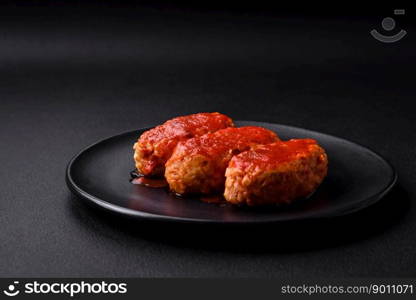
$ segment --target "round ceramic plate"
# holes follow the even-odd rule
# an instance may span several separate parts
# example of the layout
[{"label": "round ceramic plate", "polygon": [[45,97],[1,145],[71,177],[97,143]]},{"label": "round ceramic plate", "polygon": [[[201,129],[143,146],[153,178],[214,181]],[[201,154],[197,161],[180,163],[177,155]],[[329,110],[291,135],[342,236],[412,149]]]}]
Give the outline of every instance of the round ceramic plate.
[{"label": "round ceramic plate", "polygon": [[241,126],[251,125],[264,127],[274,131],[284,140],[294,138],[314,138],[327,151],[329,162],[328,175],[316,192],[307,199],[300,200],[288,206],[255,208],[206,203],[194,198],[176,198],[165,189],[147,187],[130,183],[130,173],[134,168],[132,145],[147,128],[121,134],[101,141],[83,150],[70,161],[66,174],[67,183],[71,191],[90,203],[116,213],[142,219],[179,222],[216,223],[224,224],[229,223],[239,224],[279,222],[332,217],[351,213],[369,206],[383,197],[393,186],[397,178],[394,168],[382,157],[369,149],[349,141],[322,133],[284,125],[247,121],[240,121],[235,124]]}]

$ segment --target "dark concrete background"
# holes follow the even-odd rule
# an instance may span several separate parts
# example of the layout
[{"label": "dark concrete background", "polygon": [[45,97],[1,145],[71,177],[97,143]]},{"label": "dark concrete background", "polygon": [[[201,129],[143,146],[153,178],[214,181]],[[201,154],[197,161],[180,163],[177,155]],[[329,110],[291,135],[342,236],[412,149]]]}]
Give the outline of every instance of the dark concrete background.
[{"label": "dark concrete background", "polygon": [[[416,263],[415,253],[416,213],[413,201],[416,195],[414,163],[416,146],[414,60],[415,47],[414,26],[406,21],[406,16],[397,17],[397,25],[408,31],[408,36],[396,44],[383,44],[370,37],[369,30],[380,27],[381,19],[387,15],[365,17],[298,15],[294,12],[282,14],[172,9],[160,7],[118,7],[84,11],[82,7],[72,8],[12,7],[1,10],[0,29],[0,232],[0,276],[92,276],[221,277],[225,276],[294,278],[303,277],[410,277],[415,275]],[[356,141],[376,150],[390,160],[397,169],[399,176],[398,187],[381,203],[359,214],[332,222],[308,225],[298,224],[291,228],[224,229],[220,228],[173,228],[160,224],[129,222],[89,208],[72,196],[65,185],[64,174],[67,161],[81,149],[99,139],[133,129],[157,124],[171,117],[201,111],[219,111],[238,119],[282,123],[320,131]]]}]

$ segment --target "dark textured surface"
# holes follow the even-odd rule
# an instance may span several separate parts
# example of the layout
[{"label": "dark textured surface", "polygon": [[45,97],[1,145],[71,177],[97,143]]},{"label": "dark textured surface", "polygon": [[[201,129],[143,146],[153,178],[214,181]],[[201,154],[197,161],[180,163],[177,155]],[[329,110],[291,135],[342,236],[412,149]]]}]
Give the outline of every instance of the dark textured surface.
[{"label": "dark textured surface", "polygon": [[[251,277],[271,276],[281,278],[308,277],[398,277],[415,275],[416,211],[413,201],[416,195],[414,163],[416,142],[414,64],[415,43],[413,26],[398,21],[410,34],[397,44],[383,44],[372,39],[368,30],[379,26],[382,17],[369,20],[341,18],[259,17],[221,13],[168,12],[151,9],[123,12],[118,10],[87,18],[80,8],[60,16],[59,11],[49,14],[38,11],[24,17],[3,11],[0,23],[0,164],[0,276],[232,276]],[[377,150],[394,164],[399,174],[399,186],[380,204],[356,216],[315,224],[295,224],[287,228],[261,228],[225,230],[220,228],[174,227],[148,223],[136,223],[114,217],[87,207],[75,199],[68,190],[64,181],[66,162],[81,149],[99,139],[125,131],[159,123],[173,116],[200,111],[219,111],[240,119],[274,122],[308,128],[353,140]]]}]

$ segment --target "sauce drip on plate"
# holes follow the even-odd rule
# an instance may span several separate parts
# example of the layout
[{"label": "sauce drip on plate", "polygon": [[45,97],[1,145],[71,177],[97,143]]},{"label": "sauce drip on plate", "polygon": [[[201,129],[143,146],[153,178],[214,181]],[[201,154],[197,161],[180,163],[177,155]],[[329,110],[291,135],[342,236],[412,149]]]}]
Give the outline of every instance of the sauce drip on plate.
[{"label": "sauce drip on plate", "polygon": [[168,186],[167,181],[163,178],[154,178],[146,177],[134,170],[130,174],[132,178],[130,181],[132,184],[143,185],[147,187],[158,188],[164,188]]}]

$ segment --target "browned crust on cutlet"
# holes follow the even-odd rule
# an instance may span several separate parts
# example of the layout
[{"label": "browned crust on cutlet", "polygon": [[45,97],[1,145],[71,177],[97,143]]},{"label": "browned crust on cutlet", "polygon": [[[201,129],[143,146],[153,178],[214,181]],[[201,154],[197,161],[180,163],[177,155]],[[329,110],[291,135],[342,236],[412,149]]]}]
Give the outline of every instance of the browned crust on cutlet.
[{"label": "browned crust on cutlet", "polygon": [[[234,157],[230,163],[226,171],[226,178],[224,196],[227,202],[234,204],[245,204],[250,206],[291,203],[296,199],[306,197],[313,193],[323,180],[327,174],[327,170],[328,160],[325,151],[318,144],[310,144],[307,148],[289,159],[278,162],[270,162],[269,165],[261,164],[261,160],[255,159],[249,160],[254,157],[259,153],[243,153]],[[250,151],[256,151],[256,149]]]}]

